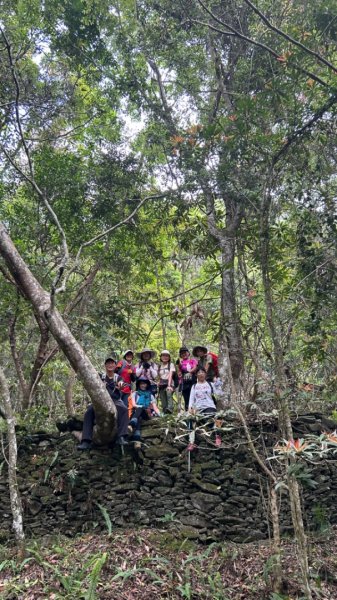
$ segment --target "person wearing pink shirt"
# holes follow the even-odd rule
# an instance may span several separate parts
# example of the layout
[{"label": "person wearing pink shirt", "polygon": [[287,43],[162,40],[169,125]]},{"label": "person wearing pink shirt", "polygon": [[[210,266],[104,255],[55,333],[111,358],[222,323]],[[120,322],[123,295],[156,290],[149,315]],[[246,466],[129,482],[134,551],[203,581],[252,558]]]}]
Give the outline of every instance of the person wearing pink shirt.
[{"label": "person wearing pink shirt", "polygon": [[189,401],[191,389],[193,385],[196,381],[196,375],[195,375],[198,364],[198,362],[195,358],[191,358],[190,353],[187,347],[184,346],[179,349],[179,358],[177,362],[178,373],[182,388],[182,393],[184,400],[185,407],[185,411],[188,411]]}]

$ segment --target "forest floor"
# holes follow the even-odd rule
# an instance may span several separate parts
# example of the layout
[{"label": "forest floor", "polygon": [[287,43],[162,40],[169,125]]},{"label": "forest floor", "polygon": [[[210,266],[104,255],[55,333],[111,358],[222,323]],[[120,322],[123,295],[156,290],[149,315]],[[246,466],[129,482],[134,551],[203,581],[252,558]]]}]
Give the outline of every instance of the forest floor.
[{"label": "forest floor", "polygon": [[[267,542],[239,544],[225,542],[202,545],[192,540],[177,538],[175,530],[139,529],[140,530],[114,531],[109,535],[92,533],[71,539],[64,537],[53,538],[48,537],[28,543],[25,559],[18,559],[9,547],[0,546],[0,598],[4,600],[57,600],[61,598],[72,600],[151,600],[158,599],[261,600],[298,600],[302,597],[299,570],[294,543],[290,540],[283,541],[283,561],[285,584],[282,596],[271,592],[270,571],[273,551]],[[310,557],[312,584],[315,588],[315,598],[337,600],[337,555],[335,551],[337,539],[337,528],[331,528],[325,534],[310,540]]]}]

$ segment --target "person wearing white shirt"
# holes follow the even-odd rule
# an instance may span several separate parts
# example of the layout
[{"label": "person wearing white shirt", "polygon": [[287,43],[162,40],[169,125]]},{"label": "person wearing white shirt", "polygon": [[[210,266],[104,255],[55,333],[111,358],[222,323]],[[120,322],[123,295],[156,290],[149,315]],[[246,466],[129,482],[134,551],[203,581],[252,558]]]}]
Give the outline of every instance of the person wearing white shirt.
[{"label": "person wearing white shirt", "polygon": [[213,394],[214,392],[212,383],[206,380],[206,370],[200,366],[196,372],[197,382],[192,386],[189,401],[189,412],[194,413],[200,413],[204,415],[211,415],[216,413],[216,409],[213,398]]}]

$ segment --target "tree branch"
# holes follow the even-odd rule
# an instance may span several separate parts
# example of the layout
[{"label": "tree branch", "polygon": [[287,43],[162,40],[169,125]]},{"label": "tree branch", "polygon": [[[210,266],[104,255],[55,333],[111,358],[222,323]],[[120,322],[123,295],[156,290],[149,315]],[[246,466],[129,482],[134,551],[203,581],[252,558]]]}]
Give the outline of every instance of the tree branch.
[{"label": "tree branch", "polygon": [[15,62],[12,55],[11,45],[3,29],[0,26],[0,30],[5,43],[10,67],[16,91],[15,104],[15,115],[20,137],[28,163],[29,176],[14,162],[4,146],[2,148],[5,155],[9,161],[19,174],[27,181],[28,181],[40,198],[51,216],[61,236],[63,251],[63,256],[58,269],[58,273],[52,285],[51,298],[51,308],[53,308],[55,296],[63,288],[59,289],[57,287],[62,277],[69,258],[69,252],[65,233],[55,212],[49,202],[46,196],[39,187],[35,180],[34,171],[29,149],[25,137],[21,121],[20,110],[20,86],[15,67]]},{"label": "tree branch", "polygon": [[298,47],[308,54],[313,56],[320,62],[337,73],[337,68],[330,62],[323,57],[318,53],[312,50],[288,34],[271,23],[267,17],[249,0],[243,0],[261,19],[270,29],[294,45]]},{"label": "tree branch", "polygon": [[75,258],[74,265],[68,273],[63,283],[64,288],[70,276],[75,270],[79,262],[79,259],[82,253],[83,249],[92,245],[106,236],[110,234],[117,229],[129,223],[137,213],[144,204],[149,200],[155,199],[159,199],[165,197],[168,193],[163,193],[159,194],[148,196],[141,200],[134,210],[124,219],[101,233],[84,243],[80,247]]},{"label": "tree branch", "polygon": [[272,165],[275,165],[278,161],[288,150],[291,145],[295,143],[298,139],[309,131],[313,126],[333,105],[337,103],[337,94],[332,95],[328,101],[315,113],[311,119],[301,127],[293,132],[293,134],[288,138],[286,142],[272,160]]},{"label": "tree branch", "polygon": [[[249,37],[243,34],[227,23],[221,20],[211,11],[205,5],[201,0],[196,0],[210,16],[218,23],[223,26],[226,27],[238,37],[253,45],[254,45],[268,52],[278,61],[280,57],[278,53],[268,46]],[[313,73],[293,63],[291,66],[325,87],[330,87],[328,83]],[[220,29],[208,23],[202,23],[199,21],[198,23],[210,28],[215,31],[219,32],[223,35],[228,35],[228,32]],[[194,22],[194,19],[191,19],[191,22]]]},{"label": "tree branch", "polygon": [[147,61],[149,65],[154,72],[156,76],[157,81],[160,95],[163,108],[166,118],[166,120],[169,125],[170,131],[173,135],[176,131],[176,127],[172,117],[172,111],[168,103],[165,90],[162,79],[160,71],[156,63],[153,59],[147,58]]}]

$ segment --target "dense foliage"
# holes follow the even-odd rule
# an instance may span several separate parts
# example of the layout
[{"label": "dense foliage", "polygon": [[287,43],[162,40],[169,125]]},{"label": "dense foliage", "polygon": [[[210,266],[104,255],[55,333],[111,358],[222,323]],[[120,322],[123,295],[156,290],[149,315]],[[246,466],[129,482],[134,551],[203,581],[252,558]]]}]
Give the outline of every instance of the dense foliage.
[{"label": "dense foliage", "polygon": [[[259,3],[184,1],[178,2],[65,0],[16,2],[4,1],[1,25],[1,195],[0,216],[20,252],[46,290],[65,287],[63,292],[55,295],[57,305],[97,367],[108,353],[149,345],[176,351],[181,343],[206,342],[216,351],[224,337],[233,356],[255,380],[266,374],[272,379],[275,368],[275,339],[280,345],[289,382],[308,382],[327,385],[328,398],[336,383],[336,143],[336,22],[333,2]],[[22,382],[29,385],[43,331],[2,262],[0,283],[1,357],[13,386],[22,392]],[[38,379],[28,402],[38,393],[53,407],[63,393],[69,369],[47,334]],[[271,335],[269,310],[272,306],[276,339]]]}]

